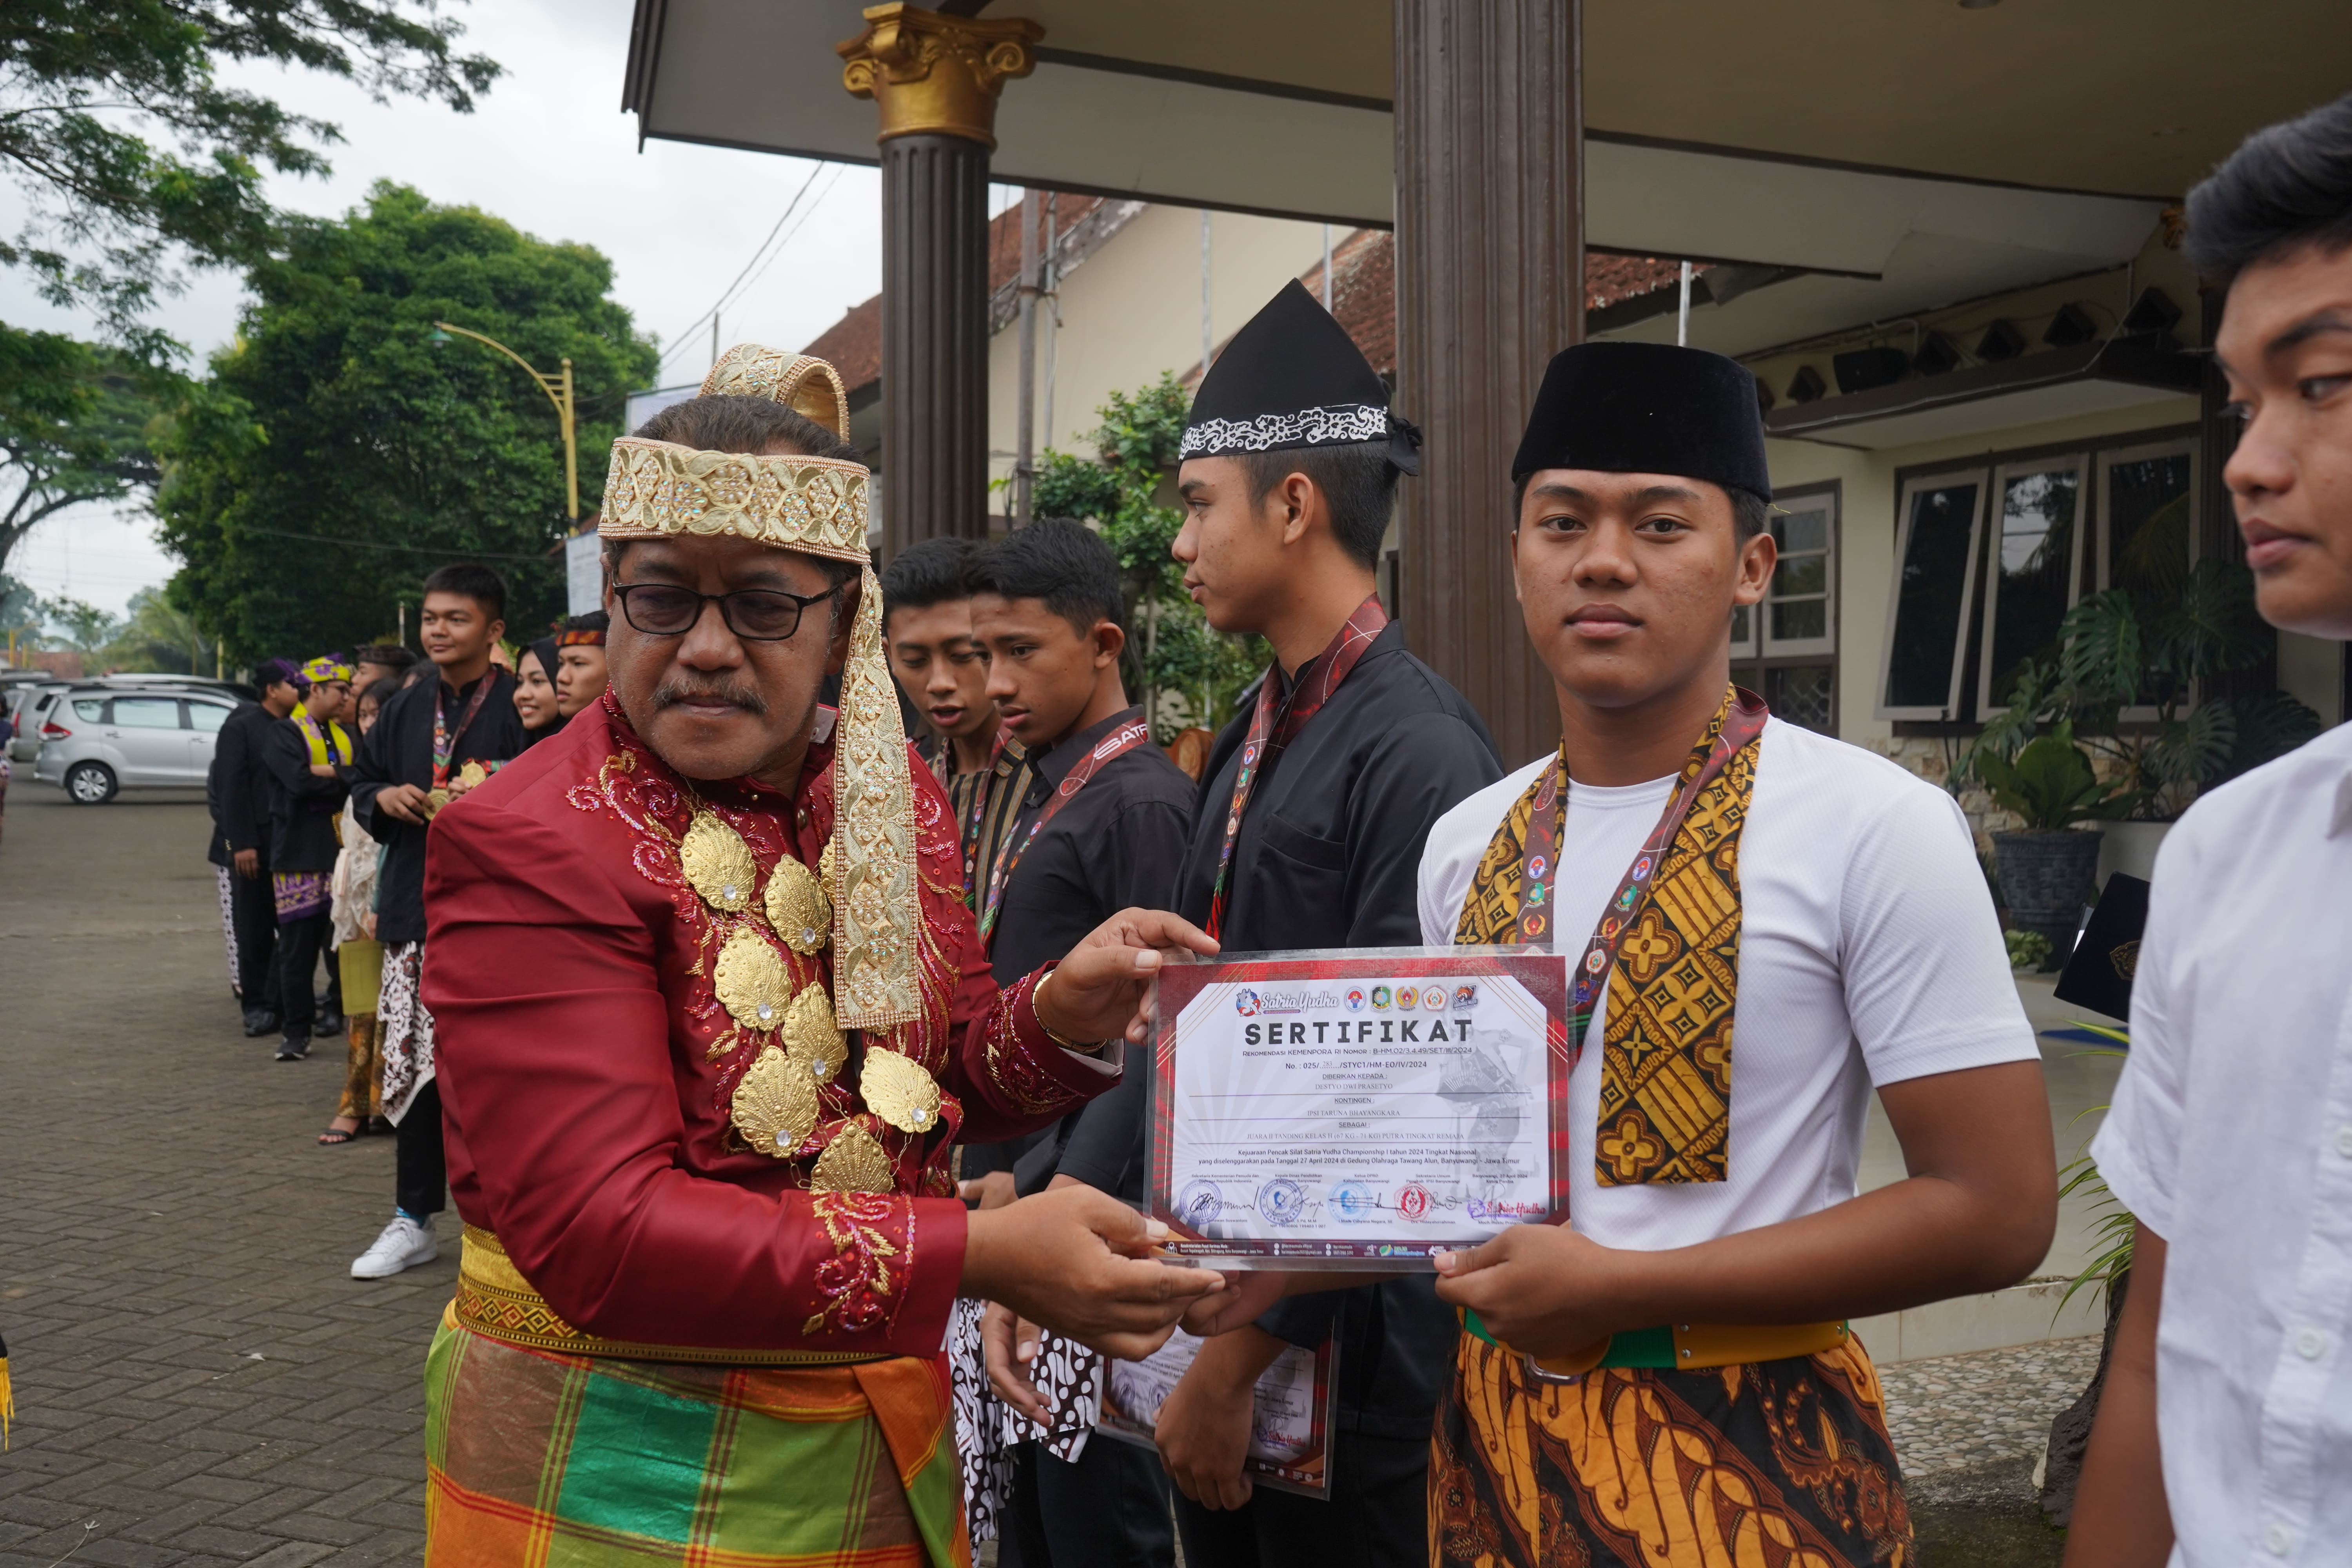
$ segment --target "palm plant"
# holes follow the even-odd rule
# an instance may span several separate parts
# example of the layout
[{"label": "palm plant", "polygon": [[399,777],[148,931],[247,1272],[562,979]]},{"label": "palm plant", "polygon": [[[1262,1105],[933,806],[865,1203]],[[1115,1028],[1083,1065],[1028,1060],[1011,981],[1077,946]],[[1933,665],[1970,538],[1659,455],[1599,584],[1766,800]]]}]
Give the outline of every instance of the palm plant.
[{"label": "palm plant", "polygon": [[[2136,1219],[2108,1188],[2085,1144],[2075,1159],[2062,1169],[2061,1200],[2079,1193],[2094,1196],[2093,1212],[2100,1215],[2093,1230],[2095,1257],[2071,1281],[2058,1306],[2060,1312],[2077,1292],[2088,1288],[2100,1297],[2112,1290],[2132,1264]],[[2095,1047],[2086,1054],[2115,1057],[2126,1056],[2130,1042],[2127,1031],[2073,1019],[2074,1026],[2117,1043],[2116,1048]],[[2109,1109],[2105,1104],[2084,1109],[2075,1121]]]},{"label": "palm plant", "polygon": [[2273,647],[2273,635],[2255,611],[2251,574],[2242,564],[2208,559],[2177,576],[2162,595],[2114,588],[2085,597],[2063,617],[2056,658],[2028,662],[2020,669],[2008,708],[1990,722],[1954,775],[1957,783],[1972,773],[1989,784],[2044,731],[2063,724],[2109,763],[2143,820],[2176,816],[2198,790],[2234,776],[2302,744],[2321,728],[2317,714],[2284,690],[2198,699],[2200,684],[2260,665]]}]

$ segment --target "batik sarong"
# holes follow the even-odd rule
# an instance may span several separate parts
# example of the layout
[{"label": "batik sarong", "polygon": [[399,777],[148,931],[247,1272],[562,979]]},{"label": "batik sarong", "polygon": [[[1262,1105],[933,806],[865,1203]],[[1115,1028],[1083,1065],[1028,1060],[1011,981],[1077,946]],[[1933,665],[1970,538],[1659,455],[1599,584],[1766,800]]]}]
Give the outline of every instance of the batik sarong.
[{"label": "batik sarong", "polygon": [[1858,1340],[1812,1356],[1692,1371],[1601,1368],[1568,1385],[1530,1381],[1518,1354],[1464,1334],[1433,1436],[1429,1510],[1432,1563],[1440,1568],[1549,1568],[1569,1564],[1692,1568],[1911,1568],[1913,1532],[1874,1369]]},{"label": "batik sarong", "polygon": [[427,1362],[426,1568],[969,1568],[943,1364],[912,1356],[815,1367],[719,1367],[569,1355],[514,1346],[458,1324],[449,1314],[435,1340]]},{"label": "batik sarong", "polygon": [[283,925],[327,912],[331,904],[330,874],[321,872],[272,872],[272,887],[277,923]]},{"label": "batik sarong", "polygon": [[432,1017],[418,997],[424,948],[421,942],[388,945],[383,954],[378,1014],[381,1022],[382,1113],[395,1124],[401,1121],[418,1090],[434,1078],[434,1040]]}]

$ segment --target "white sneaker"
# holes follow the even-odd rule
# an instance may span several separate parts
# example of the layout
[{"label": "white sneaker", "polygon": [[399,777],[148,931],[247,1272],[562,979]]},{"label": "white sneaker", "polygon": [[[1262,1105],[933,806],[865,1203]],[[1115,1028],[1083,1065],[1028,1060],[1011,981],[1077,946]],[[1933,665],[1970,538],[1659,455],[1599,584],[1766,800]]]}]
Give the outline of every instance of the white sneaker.
[{"label": "white sneaker", "polygon": [[437,1239],[432,1228],[397,1213],[372,1245],[352,1264],[352,1277],[362,1279],[384,1279],[438,1258]]}]

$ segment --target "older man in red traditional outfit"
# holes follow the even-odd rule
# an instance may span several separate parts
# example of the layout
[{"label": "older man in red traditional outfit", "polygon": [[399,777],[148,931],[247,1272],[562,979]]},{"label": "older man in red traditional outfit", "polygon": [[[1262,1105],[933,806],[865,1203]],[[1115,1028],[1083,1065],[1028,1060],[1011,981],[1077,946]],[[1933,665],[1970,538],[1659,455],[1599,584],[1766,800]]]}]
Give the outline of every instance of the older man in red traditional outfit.
[{"label": "older man in red traditional outfit", "polygon": [[[928,769],[912,764],[880,648],[880,597],[866,559],[866,471],[846,443],[839,378],[824,363],[744,347],[723,359],[702,391],[615,444],[604,505],[612,689],[591,711],[439,815],[429,839],[426,1000],[436,1019],[452,1185],[467,1229],[459,1285],[428,1362],[428,1563],[441,1568],[549,1563],[966,1563],[941,1341],[957,1294],[994,1298],[1113,1354],[1143,1354],[1218,1277],[1151,1261],[1146,1221],[1084,1187],[968,1215],[950,1178],[950,1145],[1041,1127],[1118,1081],[1120,1037],[1144,1037],[1138,1007],[1163,951],[1214,946],[1175,916],[1126,910],[1070,952],[1000,992],[963,900],[956,822]],[[844,675],[839,713],[816,702],[825,674]]]}]

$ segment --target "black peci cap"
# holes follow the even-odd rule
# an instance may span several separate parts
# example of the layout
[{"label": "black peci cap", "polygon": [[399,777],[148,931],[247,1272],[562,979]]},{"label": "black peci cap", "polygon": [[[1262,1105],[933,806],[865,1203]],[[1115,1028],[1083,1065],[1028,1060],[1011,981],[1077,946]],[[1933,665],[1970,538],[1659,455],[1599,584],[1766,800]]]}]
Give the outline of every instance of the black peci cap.
[{"label": "black peci cap", "polygon": [[1295,279],[1232,338],[1200,384],[1181,441],[1180,458],[1219,457],[1328,445],[1386,442],[1392,465],[1407,474],[1419,472],[1419,431],[1389,413],[1387,387],[1339,322]]},{"label": "black peci cap", "polygon": [[1511,468],[1514,483],[1542,468],[1573,468],[1609,472],[1657,473],[1702,479],[1768,500],[1772,497],[1755,379],[1745,367],[1723,355],[1685,347],[1633,341],[1578,344],[1553,356],[1547,370]]}]

